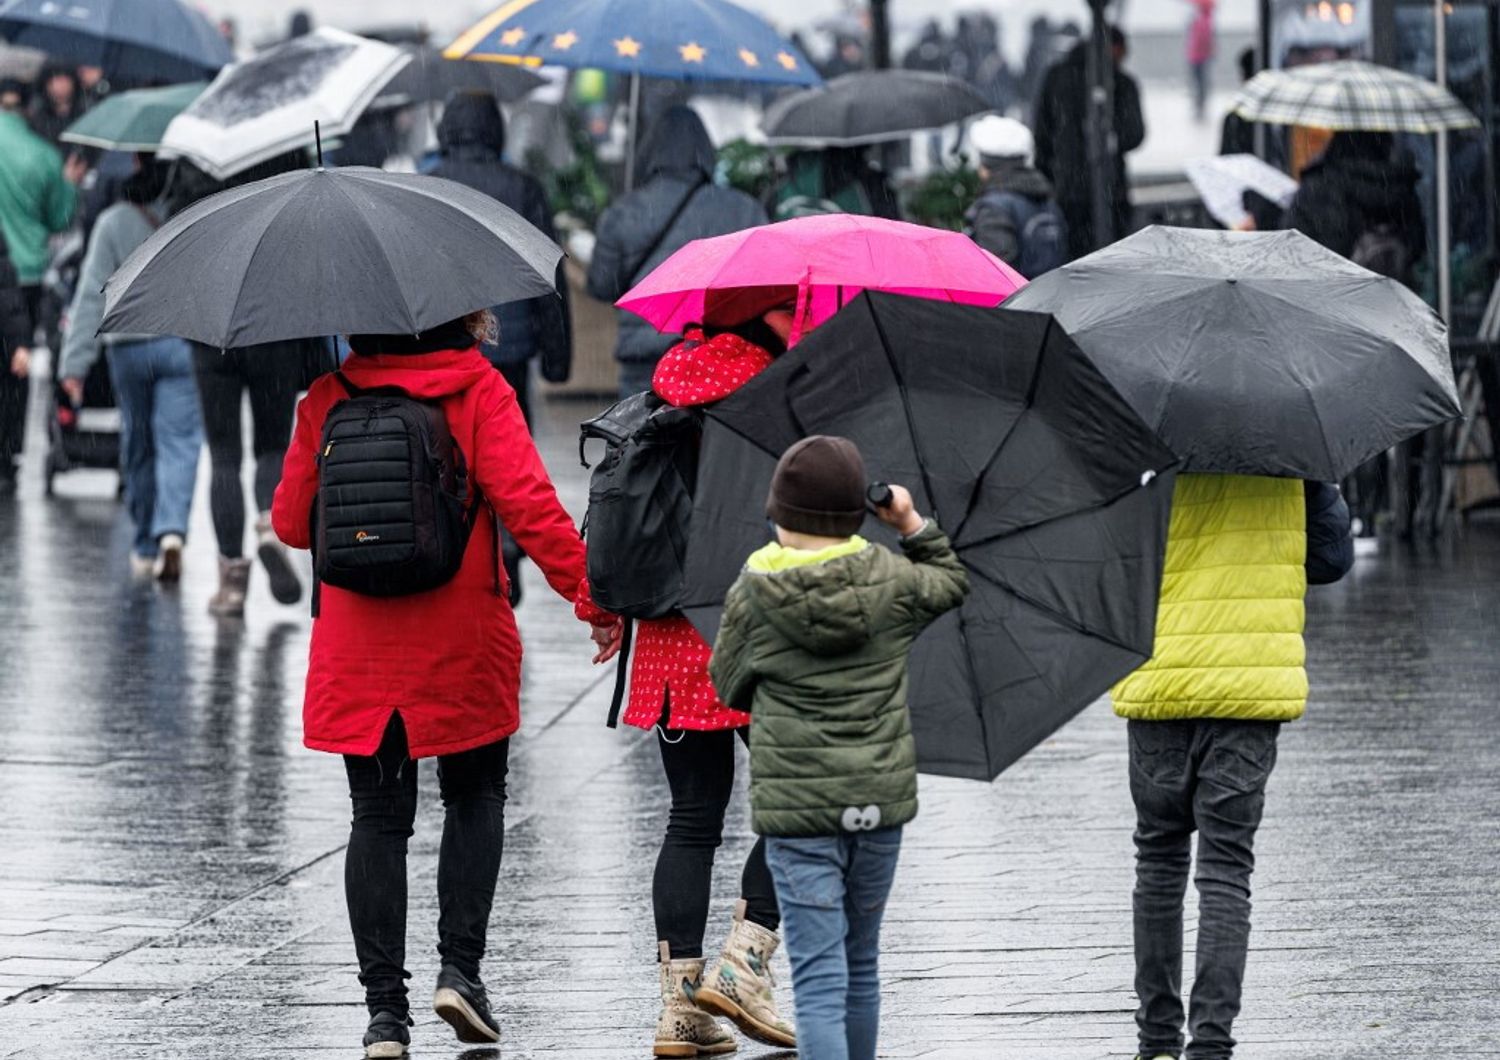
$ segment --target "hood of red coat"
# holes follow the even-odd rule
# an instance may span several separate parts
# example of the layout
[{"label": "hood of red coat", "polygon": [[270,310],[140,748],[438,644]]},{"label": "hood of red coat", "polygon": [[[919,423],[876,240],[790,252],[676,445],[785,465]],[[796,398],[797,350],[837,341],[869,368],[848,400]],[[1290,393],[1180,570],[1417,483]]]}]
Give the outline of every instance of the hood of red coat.
[{"label": "hood of red coat", "polygon": [[465,350],[453,350],[410,355],[351,355],[340,370],[355,387],[368,388],[394,385],[417,399],[438,399],[464,392],[496,371],[476,347]]},{"label": "hood of red coat", "polygon": [[733,393],[771,365],[774,357],[765,349],[732,333],[723,333],[707,339],[701,330],[691,329],[684,341],[662,357],[653,375],[653,389],[662,398],[677,407],[692,407],[715,402]]}]

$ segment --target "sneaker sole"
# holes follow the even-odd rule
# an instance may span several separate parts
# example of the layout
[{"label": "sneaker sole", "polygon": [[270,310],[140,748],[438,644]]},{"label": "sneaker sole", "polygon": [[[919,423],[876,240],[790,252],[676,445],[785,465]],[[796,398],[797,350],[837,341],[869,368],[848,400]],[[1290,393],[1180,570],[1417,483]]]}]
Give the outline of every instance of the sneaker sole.
[{"label": "sneaker sole", "polygon": [[396,1060],[407,1055],[408,1051],[406,1046],[398,1042],[377,1042],[365,1047],[364,1055],[369,1060]]},{"label": "sneaker sole", "polygon": [[457,991],[450,988],[436,990],[433,1002],[433,1011],[452,1027],[459,1041],[466,1044],[491,1044],[500,1041],[500,1035],[485,1024],[474,1009]]},{"label": "sneaker sole", "polygon": [[709,988],[698,988],[692,999],[699,1009],[730,1020],[742,1033],[753,1040],[762,1044],[784,1048],[796,1048],[796,1038],[759,1021],[726,995]]},{"label": "sneaker sole", "polygon": [[269,542],[258,547],[257,555],[268,575],[270,589],[274,599],[280,604],[289,605],[297,603],[302,597],[302,586],[283,549],[279,544]]},{"label": "sneaker sole", "polygon": [[733,1041],[719,1045],[699,1045],[694,1043],[680,1042],[672,1043],[656,1043],[653,1049],[653,1056],[665,1058],[691,1058],[701,1056],[726,1055],[737,1051],[737,1046]]}]

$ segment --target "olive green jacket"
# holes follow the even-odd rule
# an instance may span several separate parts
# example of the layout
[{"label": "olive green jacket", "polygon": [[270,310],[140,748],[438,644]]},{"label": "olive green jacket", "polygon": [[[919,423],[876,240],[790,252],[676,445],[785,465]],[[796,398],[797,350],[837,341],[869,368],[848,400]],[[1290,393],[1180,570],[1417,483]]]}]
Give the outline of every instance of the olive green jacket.
[{"label": "olive green jacket", "polygon": [[968,576],[941,530],[932,522],[903,542],[905,558],[858,538],[821,552],[802,552],[773,545],[756,553],[729,593],[710,668],[715,687],[726,705],[751,713],[751,795],[753,828],[762,835],[823,836],[905,824],[917,813],[916,760],[908,710],[908,655],[913,641],[933,620],[961,604],[968,590]]}]

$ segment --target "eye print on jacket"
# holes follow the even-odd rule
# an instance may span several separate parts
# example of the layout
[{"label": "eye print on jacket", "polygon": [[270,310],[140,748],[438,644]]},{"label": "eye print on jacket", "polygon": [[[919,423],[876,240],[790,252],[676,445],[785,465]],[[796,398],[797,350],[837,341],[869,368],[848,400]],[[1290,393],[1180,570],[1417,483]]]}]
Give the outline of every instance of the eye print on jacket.
[{"label": "eye print on jacket", "polygon": [[881,811],[879,805],[870,805],[863,808],[855,807],[846,808],[842,815],[841,822],[843,829],[850,832],[869,831],[876,829],[879,825],[881,817]]}]

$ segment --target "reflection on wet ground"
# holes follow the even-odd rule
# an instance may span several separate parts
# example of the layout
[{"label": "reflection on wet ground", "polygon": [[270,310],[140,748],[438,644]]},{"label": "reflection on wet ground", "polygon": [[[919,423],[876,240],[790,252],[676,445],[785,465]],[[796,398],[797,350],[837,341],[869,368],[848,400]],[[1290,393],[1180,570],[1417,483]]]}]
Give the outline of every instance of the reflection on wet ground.
[{"label": "reflection on wet ground", "polygon": [[[299,708],[308,626],[304,609],[277,607],[257,580],[245,623],[219,623],[206,614],[214,552],[205,507],[196,512],[187,583],[173,592],[129,581],[126,531],[108,474],[64,477],[57,501],[42,501],[34,447],[21,497],[0,507],[0,997],[0,1057],[355,1056],[363,1022],[340,886],[348,804],[339,760],[301,749]],[[1475,525],[1456,546],[1367,557],[1348,583],[1314,593],[1310,605],[1313,708],[1285,737],[1258,854],[1254,948],[1240,1033],[1245,1057],[1500,1055],[1500,885],[1495,821],[1500,818],[1500,527]],[[1097,705],[993,786],[924,779],[922,816],[910,830],[886,932],[884,1056],[966,1060],[1127,1057],[1133,1052],[1129,906],[1132,869],[1123,726]],[[650,738],[603,727],[612,673],[590,669],[587,636],[531,575],[521,620],[527,643],[525,729],[513,752],[510,827],[486,973],[505,1028],[504,1056],[646,1057],[657,1004],[648,884],[667,799]],[[419,998],[436,975],[434,875],[439,822],[429,766],[412,865],[411,961]],[[571,454],[580,405],[554,405],[544,414],[543,445],[572,511],[581,515],[584,480]],[[414,1055],[484,1058],[495,1050],[462,1051],[433,1016],[418,1011]],[[726,929],[737,871],[719,879],[711,943]],[[721,856],[729,866],[742,857],[750,837],[740,805]],[[743,1042],[744,1055],[778,1055]]]}]

